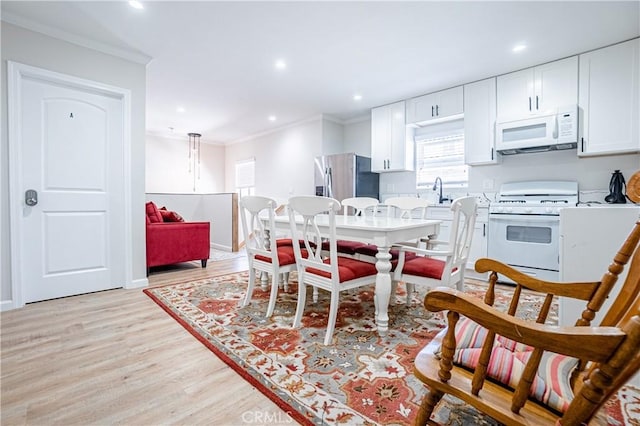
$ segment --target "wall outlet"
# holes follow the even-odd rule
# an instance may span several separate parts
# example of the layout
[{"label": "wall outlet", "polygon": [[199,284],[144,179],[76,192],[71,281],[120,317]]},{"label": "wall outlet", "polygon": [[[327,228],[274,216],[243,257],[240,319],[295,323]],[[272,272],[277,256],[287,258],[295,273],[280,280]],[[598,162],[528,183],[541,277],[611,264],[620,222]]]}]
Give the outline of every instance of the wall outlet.
[{"label": "wall outlet", "polygon": [[482,184],[482,189],[486,191],[489,190],[493,190],[494,188],[494,180],[492,179],[483,179]]}]

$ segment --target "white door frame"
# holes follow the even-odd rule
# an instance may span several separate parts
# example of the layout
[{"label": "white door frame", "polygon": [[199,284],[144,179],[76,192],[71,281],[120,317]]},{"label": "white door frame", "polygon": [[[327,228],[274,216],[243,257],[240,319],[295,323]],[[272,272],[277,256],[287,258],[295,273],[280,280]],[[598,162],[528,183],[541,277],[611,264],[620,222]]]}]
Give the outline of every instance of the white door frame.
[{"label": "white door frame", "polygon": [[21,88],[23,78],[32,78],[69,87],[117,97],[123,101],[123,164],[124,168],[123,209],[124,225],[123,229],[125,246],[121,252],[124,269],[124,288],[133,288],[132,269],[132,254],[133,238],[131,230],[132,219],[131,204],[131,90],[109,85],[11,61],[8,61],[8,148],[9,170],[9,200],[11,251],[11,299],[0,304],[1,311],[23,307],[22,256],[22,210],[24,203],[22,176],[22,97]]}]

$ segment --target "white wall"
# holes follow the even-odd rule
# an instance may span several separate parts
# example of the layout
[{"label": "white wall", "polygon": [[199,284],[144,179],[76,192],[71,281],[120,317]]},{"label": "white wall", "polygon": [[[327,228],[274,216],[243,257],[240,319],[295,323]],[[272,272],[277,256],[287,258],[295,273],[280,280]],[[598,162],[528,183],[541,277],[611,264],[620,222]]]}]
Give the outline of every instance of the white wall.
[{"label": "white wall", "polygon": [[189,145],[188,138],[167,138],[158,136],[146,135],[146,192],[161,193],[213,193],[224,192],[225,166],[225,146],[201,143],[200,178],[195,180],[195,192],[194,188],[194,174],[189,172],[188,149]]},{"label": "white wall", "polygon": [[322,154],[322,117],[288,126],[270,133],[261,135],[227,146],[225,158],[225,180],[226,192],[235,192],[235,163],[255,157],[255,173],[256,195],[269,196],[279,201],[286,201],[291,195],[314,195],[314,179],[313,162],[315,157]]},{"label": "white wall", "polygon": [[343,126],[344,152],[354,152],[355,154],[367,157],[371,157],[371,123],[370,116],[366,116],[359,119],[347,122]]},{"label": "white wall", "polygon": [[324,155],[339,154],[344,152],[343,137],[343,125],[334,120],[323,117],[322,122],[322,154]]},{"label": "white wall", "polygon": [[131,120],[131,206],[133,210],[131,227],[132,233],[133,281],[146,280],[146,273],[144,212],[145,124],[146,69],[144,65],[132,62],[53,38],[3,22],[1,26],[1,100],[2,144],[0,151],[0,194],[0,300],[11,300],[11,285],[9,209],[7,107],[7,60],[13,61],[50,70],[131,90]]}]

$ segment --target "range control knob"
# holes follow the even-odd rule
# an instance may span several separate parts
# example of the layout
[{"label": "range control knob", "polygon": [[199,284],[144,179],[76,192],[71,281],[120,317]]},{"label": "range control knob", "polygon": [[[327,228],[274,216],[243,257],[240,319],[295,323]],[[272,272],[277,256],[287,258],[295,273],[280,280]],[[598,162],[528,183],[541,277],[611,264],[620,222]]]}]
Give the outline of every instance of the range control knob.
[{"label": "range control knob", "polygon": [[545,210],[546,213],[553,213],[553,208],[549,207],[546,207]]},{"label": "range control knob", "polygon": [[507,213],[509,213],[513,212],[513,208],[511,207],[507,207],[506,210]]},{"label": "range control knob", "polygon": [[525,213],[530,213],[534,210],[531,207],[527,207],[524,209]]}]

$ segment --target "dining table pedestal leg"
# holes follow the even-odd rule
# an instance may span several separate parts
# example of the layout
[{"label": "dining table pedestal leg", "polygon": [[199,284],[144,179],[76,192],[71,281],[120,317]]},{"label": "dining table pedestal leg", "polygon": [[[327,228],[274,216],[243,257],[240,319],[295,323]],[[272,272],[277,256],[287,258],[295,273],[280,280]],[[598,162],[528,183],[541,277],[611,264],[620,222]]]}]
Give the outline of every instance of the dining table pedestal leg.
[{"label": "dining table pedestal leg", "polygon": [[386,246],[378,246],[378,251],[376,255],[377,260],[375,265],[377,270],[374,301],[375,305],[376,326],[379,334],[386,334],[389,322],[388,311],[389,302],[391,294],[391,261],[391,255],[389,251],[390,247]]}]

